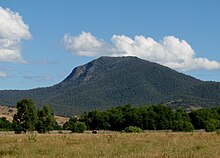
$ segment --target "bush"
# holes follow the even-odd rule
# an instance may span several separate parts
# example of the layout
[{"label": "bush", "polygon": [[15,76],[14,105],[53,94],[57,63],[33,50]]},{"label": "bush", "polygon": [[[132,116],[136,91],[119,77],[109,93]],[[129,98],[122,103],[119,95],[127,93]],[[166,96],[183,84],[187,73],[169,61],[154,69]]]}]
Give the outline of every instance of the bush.
[{"label": "bush", "polygon": [[12,123],[10,123],[5,117],[1,117],[3,118],[0,118],[0,131],[8,131],[12,130]]},{"label": "bush", "polygon": [[75,133],[84,133],[87,128],[85,124],[86,123],[80,122],[76,122],[78,123],[75,123],[72,125],[70,130]]},{"label": "bush", "polygon": [[63,129],[66,130],[71,130],[71,129],[73,125],[73,124],[77,123],[77,117],[73,116],[75,117],[71,117],[68,121],[63,124]]},{"label": "bush", "polygon": [[205,131],[208,132],[212,132],[216,130],[219,125],[219,120],[215,119],[210,119],[206,121],[204,121],[204,123]]},{"label": "bush", "polygon": [[128,126],[130,127],[126,127],[124,131],[127,133],[139,133],[143,130],[141,128],[134,126]]},{"label": "bush", "polygon": [[187,121],[183,122],[185,121],[180,121],[174,120],[173,123],[172,131],[181,132],[190,132],[194,131],[194,128],[192,124],[190,123],[192,122]]},{"label": "bush", "polygon": [[191,122],[184,122],[183,129],[182,131],[185,132],[193,132],[194,131],[194,127]]},{"label": "bush", "polygon": [[205,121],[205,131],[208,132],[212,132],[216,130],[215,124],[209,121]]}]

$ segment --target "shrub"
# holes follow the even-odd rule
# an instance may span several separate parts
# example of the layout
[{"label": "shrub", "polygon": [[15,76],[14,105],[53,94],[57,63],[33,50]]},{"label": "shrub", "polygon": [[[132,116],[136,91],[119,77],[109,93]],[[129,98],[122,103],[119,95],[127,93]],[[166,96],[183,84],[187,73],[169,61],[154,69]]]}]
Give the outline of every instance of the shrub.
[{"label": "shrub", "polygon": [[214,124],[210,122],[207,121],[205,124],[205,131],[208,132],[212,132],[216,130],[214,129],[216,129]]},{"label": "shrub", "polygon": [[77,123],[77,117],[73,116],[75,117],[71,117],[68,121],[63,124],[63,129],[66,130],[71,130],[71,129],[73,125],[73,124]]},{"label": "shrub", "polygon": [[210,119],[206,121],[204,121],[205,131],[207,132],[211,132],[215,131],[218,125],[218,120],[214,119]]},{"label": "shrub", "polygon": [[128,126],[130,127],[126,127],[124,131],[127,133],[139,133],[143,130],[141,128],[134,126]]},{"label": "shrub", "polygon": [[86,123],[80,122],[76,122],[78,123],[75,123],[72,125],[70,130],[75,133],[84,133],[87,128],[85,124]]},{"label": "shrub", "polygon": [[194,131],[194,128],[191,122],[187,121],[183,122],[185,121],[180,121],[174,120],[173,123],[172,131],[183,132],[190,132]]},{"label": "shrub", "polygon": [[193,132],[194,131],[194,127],[191,122],[184,122],[183,129],[182,131],[185,132]]},{"label": "shrub", "polygon": [[0,118],[0,131],[8,131],[12,130],[12,123],[10,123],[5,117],[1,117],[3,118]]}]

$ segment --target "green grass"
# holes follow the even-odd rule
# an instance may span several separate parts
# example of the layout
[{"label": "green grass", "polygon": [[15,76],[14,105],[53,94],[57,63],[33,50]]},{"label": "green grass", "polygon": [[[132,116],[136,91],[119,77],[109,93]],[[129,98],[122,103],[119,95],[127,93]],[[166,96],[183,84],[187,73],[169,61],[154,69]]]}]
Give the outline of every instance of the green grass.
[{"label": "green grass", "polygon": [[98,134],[38,134],[35,141],[30,140],[28,134],[15,135],[11,134],[6,135],[1,133],[0,138],[0,157],[9,158],[9,157],[32,158],[47,158],[51,157],[55,158],[68,157],[93,158],[95,157],[106,158],[112,157],[129,158],[141,158],[145,157],[154,158],[161,158],[180,157],[185,158],[190,157],[197,158],[217,158],[220,154],[220,136],[214,132],[210,133],[200,132],[202,133],[182,133],[157,132],[153,133],[128,134],[124,133]]}]

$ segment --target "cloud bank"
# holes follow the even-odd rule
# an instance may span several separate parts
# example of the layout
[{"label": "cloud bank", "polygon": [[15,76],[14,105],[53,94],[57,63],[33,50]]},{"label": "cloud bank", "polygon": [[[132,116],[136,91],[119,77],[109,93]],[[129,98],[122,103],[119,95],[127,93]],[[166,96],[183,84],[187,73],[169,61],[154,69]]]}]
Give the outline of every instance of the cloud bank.
[{"label": "cloud bank", "polygon": [[205,58],[196,57],[195,51],[192,48],[185,40],[181,40],[173,36],[165,36],[161,41],[157,42],[153,38],[140,35],[135,36],[134,39],[124,35],[113,35],[111,39],[111,44],[109,44],[102,39],[98,39],[88,32],[83,32],[78,36],[73,36],[66,34],[63,39],[65,49],[75,55],[84,56],[136,56],[141,58],[147,60],[161,64],[180,71],[186,71],[198,69],[209,69],[207,70],[216,69],[220,69],[220,63],[216,61]]},{"label": "cloud bank", "polygon": [[16,12],[14,12],[7,8],[5,9],[1,7],[0,8],[0,62],[8,62],[25,63],[25,61],[22,56],[21,53],[21,48],[20,44],[21,40],[28,40],[32,38],[30,31],[29,33],[29,28],[27,24],[25,24],[21,16]]}]

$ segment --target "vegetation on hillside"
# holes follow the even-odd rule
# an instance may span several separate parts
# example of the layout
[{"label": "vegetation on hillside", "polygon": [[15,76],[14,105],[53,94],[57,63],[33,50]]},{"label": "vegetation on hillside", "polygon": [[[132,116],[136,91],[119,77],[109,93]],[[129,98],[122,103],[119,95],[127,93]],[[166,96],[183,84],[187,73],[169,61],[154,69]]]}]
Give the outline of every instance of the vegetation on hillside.
[{"label": "vegetation on hillside", "polygon": [[66,130],[70,130],[77,133],[83,133],[86,129],[91,130],[102,130],[123,131],[127,132],[131,131],[152,130],[169,130],[183,132],[189,132],[200,129],[204,129],[208,132],[216,131],[215,130],[220,128],[220,107],[216,107],[211,109],[203,109],[195,110],[189,113],[184,112],[182,108],[175,110],[168,106],[161,105],[157,105],[138,107],[140,108],[135,107],[133,108],[129,105],[113,107],[105,111],[100,111],[96,110],[82,113],[81,115],[72,117],[68,121],[63,124],[63,127],[59,126],[55,119],[53,111],[50,107],[46,105],[41,109],[37,110],[32,100],[28,99],[23,99],[17,103],[17,112],[13,118],[13,123],[11,123],[4,118],[4,117],[0,119],[0,130],[6,131],[13,130],[17,133],[33,131],[35,130],[40,133],[44,133],[48,132],[52,130],[58,130],[62,129]]},{"label": "vegetation on hillside", "polygon": [[[194,78],[175,71],[169,68],[134,57],[102,57],[92,61],[87,64],[75,68],[69,76],[65,80],[58,84],[50,87],[27,90],[10,90],[0,91],[0,105],[16,105],[16,102],[24,98],[30,98],[35,102],[38,107],[42,107],[44,105],[53,105],[52,107],[57,114],[67,116],[78,115],[85,111],[90,111],[95,109],[100,110],[106,110],[116,106],[129,104],[133,106],[139,106],[149,104],[158,104],[170,102],[174,104],[177,100],[185,109],[193,105],[205,107],[208,107],[220,105],[220,83],[216,82],[204,82]],[[176,105],[168,104],[171,106],[177,106]]]}]

